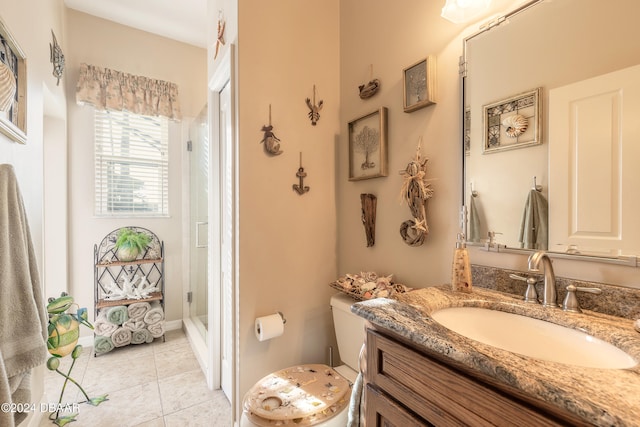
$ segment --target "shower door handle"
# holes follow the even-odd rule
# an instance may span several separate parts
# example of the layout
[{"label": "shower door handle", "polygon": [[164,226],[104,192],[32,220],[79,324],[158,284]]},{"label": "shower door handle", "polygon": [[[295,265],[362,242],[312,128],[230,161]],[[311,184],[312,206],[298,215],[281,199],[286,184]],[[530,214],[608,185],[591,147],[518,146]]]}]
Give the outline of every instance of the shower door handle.
[{"label": "shower door handle", "polygon": [[196,222],[195,225],[195,247],[198,248],[204,248],[209,247],[205,239],[205,243],[200,243],[200,227],[203,225],[208,225],[208,221],[203,221],[205,222]]}]

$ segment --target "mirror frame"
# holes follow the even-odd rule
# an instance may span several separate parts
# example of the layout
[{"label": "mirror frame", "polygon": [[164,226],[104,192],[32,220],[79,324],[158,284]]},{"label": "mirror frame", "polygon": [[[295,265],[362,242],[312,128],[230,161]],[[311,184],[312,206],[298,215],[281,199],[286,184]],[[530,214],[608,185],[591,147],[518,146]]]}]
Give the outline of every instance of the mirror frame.
[{"label": "mirror frame", "polygon": [[[463,48],[459,63],[459,71],[461,83],[461,102],[460,109],[462,128],[462,187],[461,228],[465,236],[467,236],[468,215],[466,201],[467,191],[466,184],[467,180],[466,171],[465,138],[466,126],[465,127],[466,111],[465,101],[466,96],[467,58],[468,42],[478,36],[499,26],[510,18],[527,10],[543,2],[545,0],[531,0],[506,13],[488,21],[480,26],[478,31],[463,39]],[[549,251],[545,251],[552,258],[604,263],[635,267],[640,267],[640,260],[638,256],[610,256],[583,254],[575,254]],[[527,255],[532,253],[536,250],[509,247],[503,244],[471,242],[467,240],[467,245],[498,253],[506,253]]]}]

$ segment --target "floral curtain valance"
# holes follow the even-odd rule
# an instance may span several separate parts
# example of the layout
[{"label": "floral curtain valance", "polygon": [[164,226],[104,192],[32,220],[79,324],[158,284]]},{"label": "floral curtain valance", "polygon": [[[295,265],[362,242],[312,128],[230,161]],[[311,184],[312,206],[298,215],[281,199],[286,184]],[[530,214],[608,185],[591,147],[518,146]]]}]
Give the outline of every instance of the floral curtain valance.
[{"label": "floral curtain valance", "polygon": [[176,84],[141,76],[137,76],[105,68],[84,64],[80,65],[80,74],[76,90],[76,100],[79,105],[91,105],[96,108],[120,111],[125,110],[141,115],[158,116],[164,116],[173,120],[181,120],[181,115],[178,97],[178,89]]}]

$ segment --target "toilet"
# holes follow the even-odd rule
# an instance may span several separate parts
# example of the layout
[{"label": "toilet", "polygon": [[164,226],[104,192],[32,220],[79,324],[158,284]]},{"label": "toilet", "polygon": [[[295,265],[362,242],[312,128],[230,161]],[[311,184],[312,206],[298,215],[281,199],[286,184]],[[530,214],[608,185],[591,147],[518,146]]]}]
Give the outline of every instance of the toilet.
[{"label": "toilet", "polygon": [[243,400],[243,412],[240,422],[241,427],[307,426],[322,427],[343,427],[347,424],[349,403],[352,386],[358,373],[359,355],[364,339],[364,319],[350,312],[350,306],[356,301],[342,293],[338,293],[330,299],[339,353],[344,365],[335,367],[319,364],[296,365],[269,374],[256,383],[246,394]]}]

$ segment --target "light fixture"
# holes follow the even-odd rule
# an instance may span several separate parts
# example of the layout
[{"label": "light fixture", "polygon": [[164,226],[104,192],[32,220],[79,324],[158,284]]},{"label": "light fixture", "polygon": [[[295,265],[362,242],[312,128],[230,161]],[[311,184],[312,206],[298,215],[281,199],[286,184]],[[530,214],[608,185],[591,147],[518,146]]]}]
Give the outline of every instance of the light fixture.
[{"label": "light fixture", "polygon": [[441,16],[446,19],[454,23],[464,23],[478,16],[487,9],[491,1],[492,0],[446,0],[446,3],[442,10]]}]

